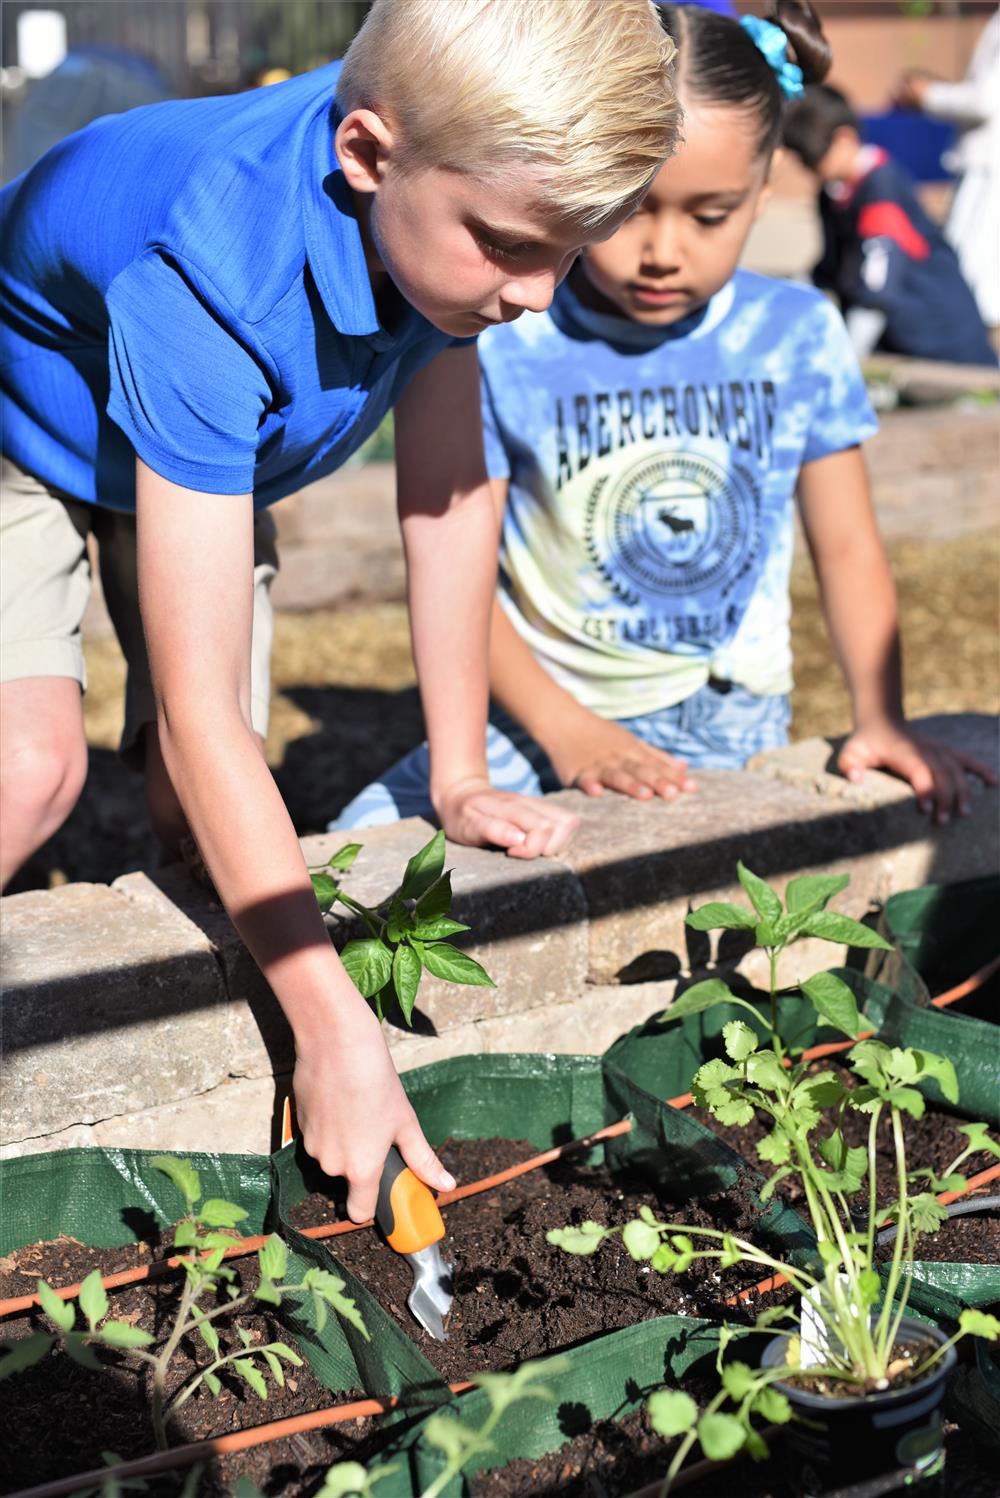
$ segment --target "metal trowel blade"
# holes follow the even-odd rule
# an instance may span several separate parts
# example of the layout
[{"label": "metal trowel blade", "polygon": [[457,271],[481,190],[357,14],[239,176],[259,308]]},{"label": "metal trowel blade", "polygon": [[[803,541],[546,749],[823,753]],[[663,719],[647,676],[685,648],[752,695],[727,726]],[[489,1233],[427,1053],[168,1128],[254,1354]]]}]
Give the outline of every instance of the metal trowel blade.
[{"label": "metal trowel blade", "polygon": [[413,1268],[414,1282],[407,1304],[415,1318],[431,1337],[439,1341],[447,1340],[445,1322],[454,1299],[453,1264],[444,1261],[439,1243],[427,1247],[405,1255]]}]

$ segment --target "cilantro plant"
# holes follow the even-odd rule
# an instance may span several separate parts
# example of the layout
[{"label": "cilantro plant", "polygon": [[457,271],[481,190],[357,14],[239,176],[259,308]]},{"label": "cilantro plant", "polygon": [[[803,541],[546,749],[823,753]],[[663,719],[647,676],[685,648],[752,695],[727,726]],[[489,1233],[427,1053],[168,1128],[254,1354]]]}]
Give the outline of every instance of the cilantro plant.
[{"label": "cilantro plant", "polygon": [[445,870],[445,836],[441,830],[409,860],[400,887],[375,907],[367,907],[344,891],[336,875],[350,870],[363,846],[355,843],[342,846],[324,865],[310,869],[310,878],[322,913],[328,913],[338,902],[360,919],[368,934],[364,938],[348,941],[340,955],[345,969],[363,996],[373,1000],[380,1020],[396,1001],[407,1024],[412,1025],[412,1015],[424,970],[445,981],[476,986],[496,986],[478,961],[452,945],[448,938],[470,929],[449,916],[452,901],[451,870]]},{"label": "cilantro plant", "polygon": [[[773,1329],[788,1340],[784,1367],[756,1374],[741,1362],[722,1366],[722,1389],[702,1415],[682,1391],[662,1391],[649,1401],[650,1418],[663,1435],[685,1435],[665,1483],[664,1494],[695,1438],[711,1459],[731,1456],[745,1445],[753,1456],[765,1454],[749,1420],[755,1413],[774,1423],[790,1417],[774,1382],[806,1375],[853,1386],[853,1392],[883,1391],[898,1377],[919,1378],[963,1335],[1000,1338],[1000,1320],[978,1311],[963,1311],[956,1334],[921,1362],[913,1363],[897,1346],[910,1288],[910,1270],[919,1236],[937,1231],[948,1216],[937,1195],[966,1185],[959,1169],[969,1156],[984,1149],[1000,1157],[1000,1147],[981,1122],[960,1126],[967,1143],[940,1175],[929,1169],[907,1170],[905,1120],[921,1118],[926,1104],[919,1085],[934,1080],[949,1103],[958,1102],[958,1084],[952,1061],[929,1052],[890,1046],[874,1039],[856,1039],[863,1029],[854,994],[835,972],[820,973],[800,983],[804,1014],[799,1040],[821,1020],[855,1041],[846,1058],[856,1084],[850,1087],[836,1070],[813,1071],[798,1042],[779,1033],[777,968],[781,953],[801,936],[885,950],[890,945],[865,925],[825,907],[849,882],[848,876],[806,876],[789,881],[784,905],[776,892],[740,863],[737,874],[753,908],[713,902],[691,913],[686,920],[694,930],[750,930],[769,960],[769,1014],[731,992],[722,979],[705,980],[682,993],[662,1017],[665,1024],[723,1003],[749,1011],[754,1025],[733,1019],[722,1028],[726,1056],[702,1064],[691,1083],[694,1101],[724,1125],[744,1126],[759,1114],[770,1120],[770,1131],[755,1148],[770,1173],[759,1195],[765,1204],[784,1179],[799,1182],[817,1245],[817,1259],[807,1268],[786,1263],[748,1240],[727,1232],[660,1220],[648,1206],[623,1226],[608,1228],[593,1222],[549,1231],[547,1240],[574,1254],[593,1254],[605,1239],[620,1234],[630,1256],[661,1273],[684,1273],[697,1259],[716,1260],[720,1269],[746,1262],[784,1276],[801,1298],[801,1311],[781,1305],[758,1317],[756,1330]],[[888,1203],[876,1201],[876,1144],[884,1122],[891,1132],[896,1193]],[[876,1262],[877,1230],[886,1221],[897,1228],[884,1286]],[[849,1146],[842,1125],[850,1110],[867,1116],[866,1145]],[[774,1324],[787,1319],[794,1325],[778,1330]]]},{"label": "cilantro plant", "polygon": [[[234,1227],[248,1215],[240,1206],[215,1197],[203,1201],[199,1174],[188,1161],[160,1155],[151,1162],[175,1184],[187,1208],[175,1231],[175,1248],[190,1252],[181,1258],[184,1279],[177,1311],[158,1347],[153,1335],[123,1320],[106,1320],[110,1302],[97,1269],[82,1282],[77,1304],[86,1325],[77,1328],[77,1305],[58,1296],[42,1279],[37,1282],[42,1309],[55,1329],[54,1334],[40,1331],[10,1344],[0,1367],[0,1379],[38,1363],[57,1341],[74,1361],[89,1369],[100,1369],[94,1346],[129,1353],[151,1368],[151,1412],[158,1449],[167,1449],[167,1423],[203,1383],[215,1398],[222,1392],[220,1373],[227,1369],[244,1381],[263,1401],[268,1397],[267,1373],[283,1388],[285,1363],[300,1367],[303,1359],[283,1341],[258,1344],[247,1329],[236,1325],[236,1339],[224,1344],[217,1325],[255,1302],[279,1306],[285,1296],[311,1297],[318,1329],[322,1330],[330,1307],[369,1338],[356,1303],[343,1293],[346,1282],[327,1270],[311,1267],[297,1283],[284,1283],[288,1249],[274,1233],[258,1251],[260,1282],[254,1291],[240,1295],[234,1271],[223,1263],[225,1252],[240,1239]],[[205,1348],[208,1359],[168,1395],[167,1388],[172,1358],[185,1337]]]},{"label": "cilantro plant", "polygon": [[[446,1460],[442,1469],[418,1498],[438,1498],[474,1456],[493,1450],[492,1435],[508,1410],[519,1401],[534,1399],[550,1403],[555,1399],[552,1391],[538,1380],[562,1371],[566,1364],[566,1359],[554,1358],[524,1364],[512,1373],[480,1373],[471,1380],[486,1392],[490,1408],[481,1426],[477,1428],[465,1424],[455,1415],[445,1412],[436,1413],[429,1418],[423,1432],[424,1439],[441,1452]],[[394,1466],[369,1474],[361,1463],[351,1461],[337,1464],[329,1470],[316,1498],[378,1498],[375,1485],[398,1469]]]}]

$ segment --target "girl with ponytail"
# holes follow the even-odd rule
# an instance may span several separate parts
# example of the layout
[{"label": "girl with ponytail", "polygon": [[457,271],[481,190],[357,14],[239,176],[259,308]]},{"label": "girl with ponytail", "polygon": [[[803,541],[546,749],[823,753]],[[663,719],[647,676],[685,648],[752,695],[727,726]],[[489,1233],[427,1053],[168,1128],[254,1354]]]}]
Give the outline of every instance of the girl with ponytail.
[{"label": "girl with ponytail", "polygon": [[[852,781],[879,766],[910,781],[922,809],[942,821],[969,808],[966,768],[992,780],[988,767],[914,733],[904,720],[896,598],[873,513],[861,444],[877,427],[840,314],[816,291],[737,268],[750,229],[767,201],[770,163],[782,135],[785,102],[828,71],[831,54],[814,7],[805,0],[778,0],[766,18],[733,19],[705,7],[663,3],[660,18],[678,48],[676,83],[685,114],[681,144],[633,215],[608,239],[585,250],[547,310],[488,330],[479,339],[485,448],[501,523],[500,582],[492,626],[490,772],[495,785],[531,794],[573,785],[595,797],[610,791],[641,800],[693,793],[697,768],[734,768],[787,740],[791,675],[789,580],[796,494],[836,655],[850,696],[854,725],[838,756],[839,769]],[[359,794],[332,825],[339,829],[431,814],[426,748],[421,748]]]}]

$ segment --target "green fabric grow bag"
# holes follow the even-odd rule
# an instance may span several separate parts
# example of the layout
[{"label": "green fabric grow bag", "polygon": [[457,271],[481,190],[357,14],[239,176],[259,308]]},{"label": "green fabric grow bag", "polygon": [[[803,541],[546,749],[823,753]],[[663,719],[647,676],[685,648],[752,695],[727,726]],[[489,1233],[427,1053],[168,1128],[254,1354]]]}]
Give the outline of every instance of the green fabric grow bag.
[{"label": "green fabric grow bag", "polygon": [[932,996],[959,983],[1000,955],[1000,876],[989,876],[947,885],[932,885],[891,896],[885,906],[880,924],[881,931],[895,946],[894,952],[870,951],[865,971],[907,1000],[925,1007]]}]

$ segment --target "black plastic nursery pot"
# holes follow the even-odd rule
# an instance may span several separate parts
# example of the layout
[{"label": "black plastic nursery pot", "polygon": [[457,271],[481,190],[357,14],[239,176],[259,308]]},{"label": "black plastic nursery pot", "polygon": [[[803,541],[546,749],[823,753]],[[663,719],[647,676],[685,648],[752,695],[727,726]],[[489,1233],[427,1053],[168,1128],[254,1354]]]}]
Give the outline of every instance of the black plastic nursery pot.
[{"label": "black plastic nursery pot", "polygon": [[[900,1471],[899,1485],[882,1490],[888,1493],[918,1490],[922,1493],[937,1492],[944,1463],[943,1407],[948,1380],[957,1360],[951,1347],[926,1376],[900,1388],[856,1396],[829,1397],[782,1382],[776,1385],[792,1403],[794,1418],[786,1428],[785,1455],[794,1489],[803,1498],[820,1498],[826,1493]],[[930,1323],[905,1316],[900,1325],[901,1342],[931,1342],[940,1347],[947,1339],[946,1333]],[[787,1342],[783,1337],[768,1342],[762,1357],[763,1367],[779,1367],[785,1360]]]}]

